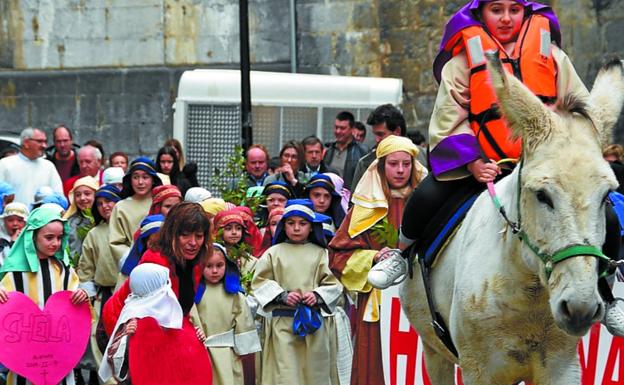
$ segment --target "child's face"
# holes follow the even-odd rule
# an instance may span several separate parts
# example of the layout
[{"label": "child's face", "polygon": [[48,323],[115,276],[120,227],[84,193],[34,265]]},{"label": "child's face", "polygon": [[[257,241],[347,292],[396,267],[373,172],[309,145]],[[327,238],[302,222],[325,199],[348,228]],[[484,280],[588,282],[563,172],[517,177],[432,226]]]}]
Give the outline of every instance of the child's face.
[{"label": "child's face", "polygon": [[74,191],[74,200],[78,209],[81,210],[85,210],[91,207],[94,201],[95,196],[95,192],[90,187],[84,186],[78,186]]},{"label": "child's face", "polygon": [[115,205],[115,202],[106,198],[102,197],[100,197],[96,199],[96,206],[99,213],[102,218],[103,218],[107,223],[110,218],[113,209]]},{"label": "child's face", "polygon": [[243,229],[241,225],[236,223],[232,223],[226,225],[223,229],[223,239],[226,244],[230,246],[236,244],[241,241],[243,233]]},{"label": "child's face", "polygon": [[221,251],[214,249],[212,255],[208,259],[205,267],[203,271],[203,276],[206,281],[211,284],[215,284],[219,282],[223,279],[225,272],[225,257]]},{"label": "child's face", "polygon": [[10,215],[4,218],[4,222],[5,228],[9,236],[12,236],[23,229],[26,223],[24,219],[20,216],[16,215]]},{"label": "child's face", "polygon": [[486,3],[482,11],[482,17],[487,28],[490,32],[499,42],[503,44],[515,41],[517,38],[523,22],[524,14],[524,7],[520,4],[512,0],[499,0]]},{"label": "child's face", "polygon": [[267,208],[270,213],[273,209],[281,207],[281,208],[285,208],[285,207],[287,203],[287,198],[280,194],[276,193],[272,193],[267,196],[267,201],[266,199],[267,207]]},{"label": "child's face", "polygon": [[293,216],[286,219],[284,228],[285,228],[286,235],[289,240],[295,243],[302,243],[306,242],[310,233],[311,229],[311,223],[307,220],[301,217]]},{"label": "child's face", "polygon": [[329,208],[331,204],[332,198],[330,193],[325,189],[321,187],[316,187],[310,190],[310,199],[313,203],[315,211],[321,213],[325,213]]},{"label": "child's face", "polygon": [[61,246],[64,233],[64,227],[62,222],[58,221],[52,221],[37,231],[35,243],[39,259],[46,259],[53,256],[58,251]]},{"label": "child's face", "polygon": [[167,216],[170,210],[177,204],[181,202],[181,199],[178,197],[171,197],[164,200],[163,201],[161,205],[161,214],[165,216]]},{"label": "child's face", "polygon": [[271,219],[269,223],[269,227],[272,238],[275,235],[276,229],[277,226],[282,217],[282,215],[274,215]]},{"label": "child's face", "polygon": [[146,172],[142,170],[135,170],[131,176],[131,185],[133,190],[138,197],[144,197],[150,195],[152,188],[153,184],[153,180],[151,176]]}]

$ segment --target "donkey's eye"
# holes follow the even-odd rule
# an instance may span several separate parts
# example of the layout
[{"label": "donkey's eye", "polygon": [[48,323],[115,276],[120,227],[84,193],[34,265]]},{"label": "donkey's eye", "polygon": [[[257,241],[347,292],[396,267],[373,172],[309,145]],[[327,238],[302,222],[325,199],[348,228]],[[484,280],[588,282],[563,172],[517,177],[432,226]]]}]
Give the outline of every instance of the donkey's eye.
[{"label": "donkey's eye", "polygon": [[554,209],[554,205],[551,199],[548,195],[544,190],[540,190],[536,192],[536,197],[539,202],[543,204],[547,205],[552,209]]}]

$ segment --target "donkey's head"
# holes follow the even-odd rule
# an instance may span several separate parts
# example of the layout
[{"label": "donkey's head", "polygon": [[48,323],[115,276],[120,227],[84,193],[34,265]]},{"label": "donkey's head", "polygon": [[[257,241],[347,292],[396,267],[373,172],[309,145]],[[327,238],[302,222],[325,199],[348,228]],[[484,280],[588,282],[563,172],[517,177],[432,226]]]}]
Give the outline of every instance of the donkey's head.
[{"label": "donkey's head", "polygon": [[[592,246],[600,250],[605,240],[605,215],[607,194],[617,187],[617,181],[607,162],[603,160],[601,148],[610,136],[624,100],[624,79],[621,61],[614,61],[601,70],[590,95],[566,95],[556,109],[550,110],[518,80],[504,72],[497,55],[488,55],[488,64],[502,113],[516,136],[522,137],[523,147],[520,192],[520,212],[526,239],[544,255],[551,256],[572,246]],[[544,261],[523,244],[522,258],[532,271],[536,273],[550,294],[550,307],[556,324],[570,335],[582,335],[604,314],[604,307],[597,289],[599,259],[584,253],[553,264],[551,274],[547,274]]]}]

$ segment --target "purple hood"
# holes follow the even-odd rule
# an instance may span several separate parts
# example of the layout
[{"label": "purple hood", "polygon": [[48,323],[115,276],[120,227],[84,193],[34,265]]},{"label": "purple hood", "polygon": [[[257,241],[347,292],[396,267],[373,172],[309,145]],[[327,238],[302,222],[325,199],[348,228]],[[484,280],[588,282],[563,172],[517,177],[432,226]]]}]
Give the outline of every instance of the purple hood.
[{"label": "purple hood", "polygon": [[[477,25],[483,25],[474,17],[481,3],[489,2],[494,0],[471,0],[450,18],[445,27],[444,34],[440,46],[439,51],[434,61],[433,68],[435,78],[439,83],[441,79],[441,72],[444,65],[451,57],[451,53],[443,50],[450,39],[460,31],[466,28]],[[529,9],[532,14],[537,13],[546,17],[550,20],[551,34],[557,45],[561,46],[561,36],[559,23],[557,17],[551,7],[547,5],[535,2],[523,0],[514,0],[518,3]]]}]

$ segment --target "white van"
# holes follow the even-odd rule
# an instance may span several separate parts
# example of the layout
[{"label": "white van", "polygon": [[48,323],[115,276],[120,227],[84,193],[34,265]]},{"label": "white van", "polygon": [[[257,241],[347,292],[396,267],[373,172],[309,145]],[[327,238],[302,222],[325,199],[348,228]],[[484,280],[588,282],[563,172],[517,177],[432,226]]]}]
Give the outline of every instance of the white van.
[{"label": "white van", "polygon": [[[277,156],[283,143],[293,139],[300,140],[310,135],[316,135],[324,142],[334,141],[333,126],[335,117],[340,111],[347,110],[353,113],[356,119],[365,123],[370,112],[377,106],[387,103],[398,105],[402,102],[402,79],[354,77],[250,71],[252,109],[253,143],[263,144],[267,147],[271,156]],[[199,183],[204,187],[211,189],[210,179],[215,169],[223,166],[237,144],[241,144],[240,93],[240,70],[211,70],[199,69],[184,72],[180,80],[177,97],[174,106],[174,137],[182,142],[187,159],[197,162]],[[372,141],[372,136],[369,132],[366,138]]]}]

